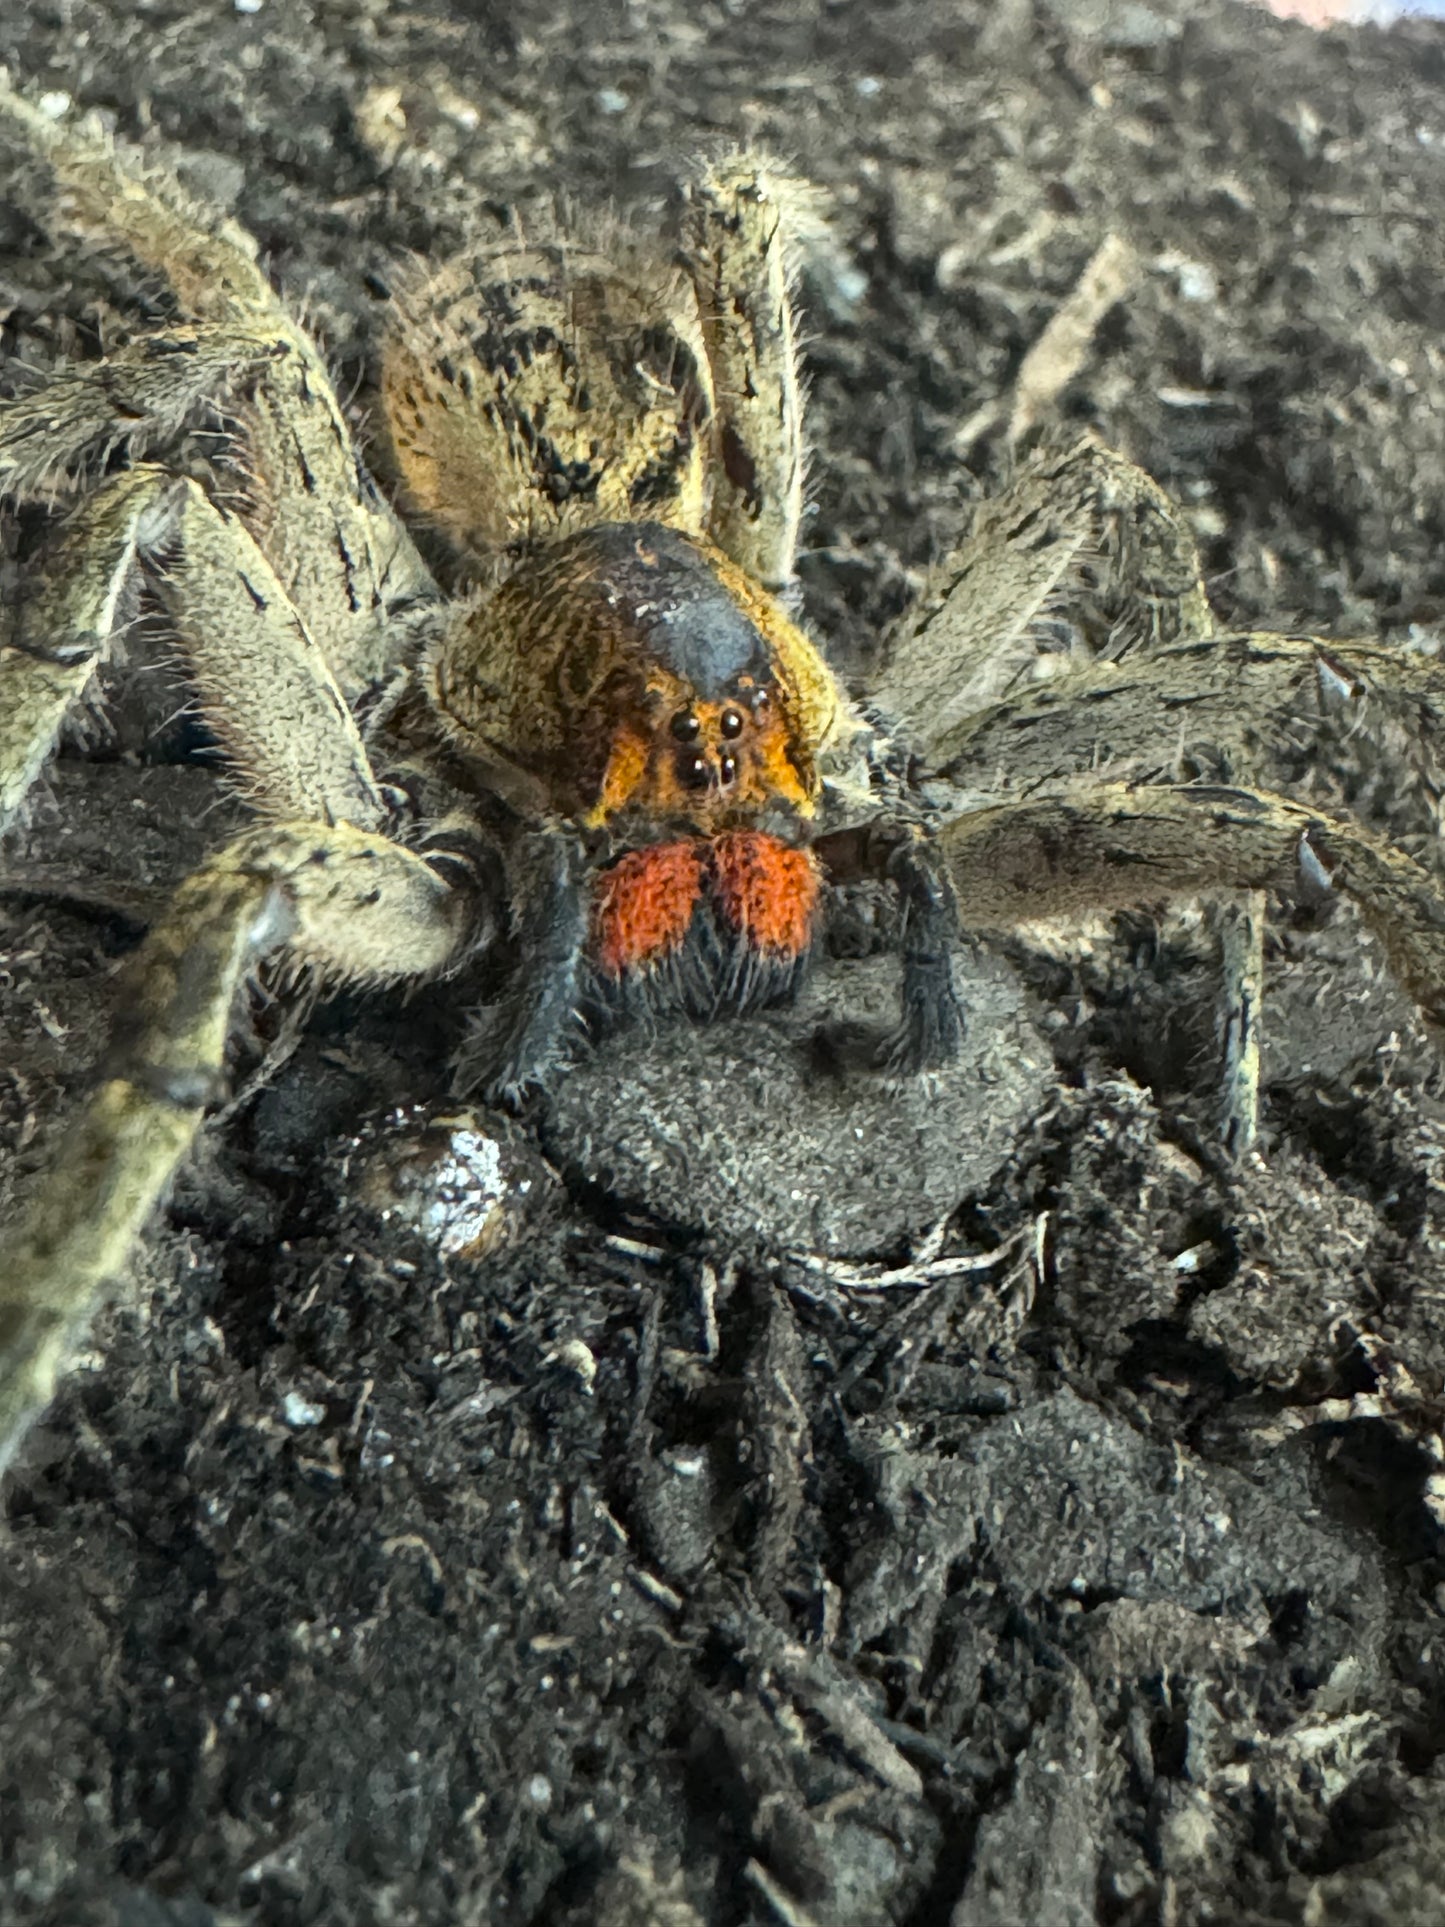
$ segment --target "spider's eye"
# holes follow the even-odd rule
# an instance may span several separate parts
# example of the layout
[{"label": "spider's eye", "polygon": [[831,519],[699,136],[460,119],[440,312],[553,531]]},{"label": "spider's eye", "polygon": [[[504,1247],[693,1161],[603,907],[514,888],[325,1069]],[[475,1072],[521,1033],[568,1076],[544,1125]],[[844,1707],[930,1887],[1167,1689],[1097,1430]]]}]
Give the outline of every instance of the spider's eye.
[{"label": "spider's eye", "polygon": [[690,742],[698,736],[701,727],[699,718],[691,710],[681,710],[673,716],[670,726],[672,735],[679,741]]},{"label": "spider's eye", "polygon": [[728,786],[735,780],[737,773],[737,760],[729,751],[723,751],[719,758],[719,776],[722,786]]},{"label": "spider's eye", "polygon": [[764,714],[770,705],[770,698],[768,690],[760,687],[753,692],[750,698],[750,705],[756,717]]},{"label": "spider's eye", "polygon": [[745,718],[738,709],[729,707],[722,712],[719,721],[721,733],[725,739],[735,739],[740,735],[744,727]]},{"label": "spider's eye", "polygon": [[710,771],[707,759],[699,754],[678,757],[678,778],[685,787],[696,789],[706,788],[710,780]]}]

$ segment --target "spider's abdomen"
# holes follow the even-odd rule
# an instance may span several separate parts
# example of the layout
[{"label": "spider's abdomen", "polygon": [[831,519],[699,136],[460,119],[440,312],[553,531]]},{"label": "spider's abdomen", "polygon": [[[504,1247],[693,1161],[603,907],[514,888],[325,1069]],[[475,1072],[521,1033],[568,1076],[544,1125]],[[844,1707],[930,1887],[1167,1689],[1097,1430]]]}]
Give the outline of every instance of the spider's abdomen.
[{"label": "spider's abdomen", "polygon": [[599,523],[644,516],[691,529],[702,525],[714,404],[711,373],[693,296],[679,270],[638,258],[625,270],[595,250],[557,241],[524,249],[502,246],[448,264],[420,283],[400,288],[383,356],[381,398],[391,465],[408,501],[463,553],[483,561]]},{"label": "spider's abdomen", "polygon": [[821,787],[820,759],[855,728],[846,698],[819,653],[774,600],[713,545],[660,523],[627,521],[590,528],[534,552],[440,644],[429,665],[430,698],[457,748],[475,760],[479,781],[518,803],[612,831],[621,842],[653,842],[682,827],[709,834],[776,815],[790,823],[813,816]]}]

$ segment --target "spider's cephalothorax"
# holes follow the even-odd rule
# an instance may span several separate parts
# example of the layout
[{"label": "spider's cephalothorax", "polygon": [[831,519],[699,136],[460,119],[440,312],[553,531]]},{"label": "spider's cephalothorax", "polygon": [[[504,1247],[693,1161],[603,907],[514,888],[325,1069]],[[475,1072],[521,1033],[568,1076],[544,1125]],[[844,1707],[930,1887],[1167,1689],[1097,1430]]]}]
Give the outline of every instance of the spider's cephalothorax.
[{"label": "spider's cephalothorax", "polygon": [[[1185,520],[1150,478],[1088,439],[1046,450],[1022,467],[882,643],[867,727],[787,608],[802,506],[802,428],[783,237],[788,194],[746,156],[699,174],[675,265],[632,242],[494,247],[401,284],[380,363],[381,490],[359,457],[320,353],[258,269],[252,239],[157,168],[60,124],[0,84],[0,168],[35,237],[170,306],[167,322],[30,388],[16,370],[0,408],[0,498],[43,503],[74,493],[0,632],[0,831],[14,819],[147,580],[229,772],[258,819],[185,881],[138,949],[105,1073],[0,1252],[0,1459],[53,1386],[70,1344],[190,1145],[222,1073],[236,996],[259,961],[278,952],[334,981],[412,980],[451,972],[501,935],[514,960],[511,991],[464,1055],[464,1071],[495,1091],[520,1092],[557,1070],[578,1017],[671,1000],[701,1016],[770,998],[791,986],[831,877],[886,879],[902,901],[902,1016],[864,1055],[901,1071],[945,1063],[962,1035],[950,964],[955,899],[974,928],[1221,891],[1255,906],[1227,929],[1226,1113],[1238,1148],[1255,1116],[1260,895],[1307,876],[1352,900],[1431,1019],[1445,1022],[1445,899],[1433,874],[1356,823],[1281,795],[1309,719],[1338,704],[1384,721],[1418,763],[1433,763],[1445,674],[1432,658],[1299,636],[1217,635]],[[879,755],[878,718],[891,717],[905,753]],[[446,595],[407,525],[425,524]]]},{"label": "spider's cephalothorax", "polygon": [[572,825],[595,859],[588,958],[601,980],[595,989],[667,996],[695,980],[716,1007],[739,1006],[787,983],[813,938],[820,890],[818,865],[804,843],[819,814],[824,768],[857,729],[832,675],[780,606],[716,548],[659,522],[606,523],[556,540],[524,560],[467,624],[446,636],[425,666],[427,692],[455,753],[482,786],[510,801],[520,814]]}]

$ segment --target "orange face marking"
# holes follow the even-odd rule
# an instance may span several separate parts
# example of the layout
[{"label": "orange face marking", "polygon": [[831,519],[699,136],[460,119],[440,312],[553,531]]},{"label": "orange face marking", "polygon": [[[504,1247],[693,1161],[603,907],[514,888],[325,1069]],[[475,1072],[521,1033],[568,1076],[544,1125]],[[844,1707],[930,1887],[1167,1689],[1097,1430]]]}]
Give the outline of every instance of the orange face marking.
[{"label": "orange face marking", "polygon": [[619,729],[613,740],[598,800],[583,819],[588,828],[599,827],[632,800],[647,771],[651,753],[649,741],[628,726]]},{"label": "orange face marking", "polygon": [[789,847],[773,837],[759,832],[737,831],[719,836],[711,843],[713,891],[724,916],[755,948],[791,958],[801,955],[812,943],[820,891],[820,868],[812,852]]},{"label": "orange face marking", "polygon": [[662,844],[630,853],[602,875],[592,917],[597,961],[605,973],[616,978],[628,969],[652,963],[681,947],[703,888],[707,845],[695,839]]}]

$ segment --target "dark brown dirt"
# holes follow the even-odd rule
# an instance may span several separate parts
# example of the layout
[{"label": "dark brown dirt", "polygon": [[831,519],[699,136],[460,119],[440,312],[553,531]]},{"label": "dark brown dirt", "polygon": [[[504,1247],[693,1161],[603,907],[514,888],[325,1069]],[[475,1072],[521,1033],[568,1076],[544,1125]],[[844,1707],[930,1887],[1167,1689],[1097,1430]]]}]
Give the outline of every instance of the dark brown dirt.
[{"label": "dark brown dirt", "polygon": [[[888,1092],[809,1091],[796,1018],[720,1041],[684,1033],[625,1039],[534,1138],[450,1111],[440,1068],[457,1022],[446,993],[263,1010],[238,1062],[239,1100],[206,1139],[8,1491],[0,1592],[0,1921],[52,1927],[449,1927],[449,1923],[908,1923],[908,1927],[1434,1926],[1444,1877],[1445,1644],[1438,1425],[1445,1361],[1439,1066],[1352,920],[1283,906],[1273,935],[1264,1157],[1233,1175],[1212,1147],[1214,959],[1189,917],[1013,946],[980,961],[967,1156],[945,1112],[925,1143]],[[1218,3],[699,4],[396,7],[360,0],[236,12],[223,0],[26,0],[0,18],[0,56],[19,79],[98,109],[125,137],[173,141],[193,182],[234,208],[358,379],[373,321],[365,271],[557,196],[660,223],[670,181],[700,144],[741,139],[780,149],[825,190],[829,224],[804,263],[815,452],[808,617],[853,668],[1004,459],[987,412],[1107,231],[1127,236],[1144,265],[1062,405],[1155,471],[1191,511],[1224,613],[1424,644],[1445,613],[1444,31],[1427,26],[1323,35]],[[7,1184],[53,1148],[105,1036],[110,975],[157,895],[227,823],[183,728],[146,747],[118,677],[119,723],[63,759],[21,859],[71,894],[0,902],[0,1135]],[[0,325],[40,345],[69,298],[6,220],[0,183]],[[992,1270],[919,1270],[891,1285],[784,1248],[828,1244],[896,1266],[949,1213],[943,1257],[999,1251]],[[1421,849],[1429,820],[1391,767],[1355,771],[1338,749],[1326,779]],[[506,1235],[490,1257],[449,1256],[493,1187],[506,1193]],[[791,1081],[766,1127],[753,1101],[773,1049]]]}]

